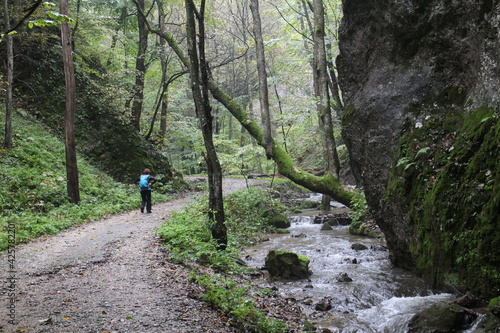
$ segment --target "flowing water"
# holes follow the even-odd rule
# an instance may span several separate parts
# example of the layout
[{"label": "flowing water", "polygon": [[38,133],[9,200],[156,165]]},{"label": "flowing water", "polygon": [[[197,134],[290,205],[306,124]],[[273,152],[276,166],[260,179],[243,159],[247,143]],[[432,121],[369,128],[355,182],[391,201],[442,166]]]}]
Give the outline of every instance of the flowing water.
[{"label": "flowing water", "polygon": [[[435,294],[415,275],[392,266],[383,240],[350,235],[347,226],[335,226],[333,230],[321,231],[321,224],[313,224],[313,217],[319,211],[310,211],[298,216],[290,217],[292,225],[289,234],[272,236],[268,241],[246,249],[246,261],[249,266],[259,268],[264,266],[265,257],[270,250],[287,250],[306,256],[311,260],[309,267],[313,273],[309,279],[294,281],[272,281],[266,278],[262,278],[261,284],[276,288],[284,297],[296,299],[301,303],[308,320],[320,328],[328,328],[333,332],[351,333],[372,332],[386,332],[390,333],[405,332],[407,323],[414,314],[436,302],[453,298],[452,294]],[[331,304],[331,309],[327,311],[315,310],[318,303]],[[367,249],[358,251],[351,248],[354,243],[366,245]],[[343,282],[342,276],[351,278],[353,282]]]}]

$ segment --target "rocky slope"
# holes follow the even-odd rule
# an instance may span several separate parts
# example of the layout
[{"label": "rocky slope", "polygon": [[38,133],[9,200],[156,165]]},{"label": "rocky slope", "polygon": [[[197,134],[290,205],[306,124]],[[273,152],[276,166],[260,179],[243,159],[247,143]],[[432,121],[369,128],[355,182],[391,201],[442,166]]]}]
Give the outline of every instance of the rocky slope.
[{"label": "rocky slope", "polygon": [[500,45],[499,38],[500,4],[493,0],[364,1],[358,0],[343,0],[344,16],[340,33],[340,54],[337,60],[339,79],[345,102],[345,109],[343,114],[344,134],[351,156],[353,169],[360,184],[364,187],[368,203],[378,224],[385,233],[395,263],[419,272],[437,287],[449,285],[456,289],[470,290],[485,297],[495,297],[500,291],[500,233],[498,229],[500,205],[500,166],[498,161],[500,137],[499,109],[500,99]]}]

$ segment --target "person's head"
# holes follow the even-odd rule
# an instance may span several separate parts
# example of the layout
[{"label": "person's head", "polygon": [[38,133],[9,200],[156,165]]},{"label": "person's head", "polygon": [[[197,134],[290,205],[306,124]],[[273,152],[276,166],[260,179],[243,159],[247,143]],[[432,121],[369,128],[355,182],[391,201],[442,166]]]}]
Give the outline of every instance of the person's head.
[{"label": "person's head", "polygon": [[143,170],[143,174],[150,174],[151,170],[150,172],[150,169],[147,168]]}]

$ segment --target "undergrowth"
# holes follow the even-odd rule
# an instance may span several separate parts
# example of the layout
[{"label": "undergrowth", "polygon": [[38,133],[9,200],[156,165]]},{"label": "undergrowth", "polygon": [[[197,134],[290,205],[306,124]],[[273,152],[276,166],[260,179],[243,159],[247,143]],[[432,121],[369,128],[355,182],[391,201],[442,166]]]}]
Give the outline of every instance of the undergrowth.
[{"label": "undergrowth", "polygon": [[207,292],[202,297],[207,303],[218,308],[231,318],[230,320],[235,322],[235,325],[240,327],[247,332],[266,333],[273,333],[288,332],[287,325],[277,320],[268,318],[255,304],[248,296],[251,289],[249,285],[240,285],[232,279],[219,274],[212,276],[205,275],[199,276],[192,274],[191,277],[196,283],[203,287]]},{"label": "undergrowth", "polygon": [[[106,215],[135,208],[139,205],[140,198],[136,187],[131,184],[125,185],[117,182],[107,175],[93,167],[80,156],[78,158],[79,180],[81,201],[78,206],[70,203],[67,194],[64,143],[51,134],[48,129],[33,120],[15,116],[14,121],[13,149],[0,149],[0,214],[0,251],[8,246],[7,236],[8,229],[15,225],[15,243],[25,242],[36,237],[46,234],[52,234],[70,226],[97,219]],[[165,200],[164,196],[156,195],[154,200]]]},{"label": "undergrowth", "polygon": [[235,192],[225,198],[226,225],[228,230],[228,248],[224,251],[218,251],[215,243],[211,237],[207,211],[207,197],[201,197],[197,200],[176,213],[158,229],[158,233],[165,242],[165,247],[174,262],[181,263],[185,265],[196,264],[210,267],[221,273],[210,276],[206,273],[201,275],[196,274],[192,275],[193,280],[205,289],[204,299],[210,304],[216,306],[234,321],[234,324],[250,332],[286,332],[286,325],[274,319],[269,318],[254,304],[249,294],[249,288],[241,285],[234,280],[230,275],[236,276],[245,272],[247,268],[241,265],[239,249],[243,246],[256,242],[266,232],[275,231],[272,222],[275,214],[283,214],[286,208],[280,201],[272,197],[270,192],[261,188],[249,188]]}]

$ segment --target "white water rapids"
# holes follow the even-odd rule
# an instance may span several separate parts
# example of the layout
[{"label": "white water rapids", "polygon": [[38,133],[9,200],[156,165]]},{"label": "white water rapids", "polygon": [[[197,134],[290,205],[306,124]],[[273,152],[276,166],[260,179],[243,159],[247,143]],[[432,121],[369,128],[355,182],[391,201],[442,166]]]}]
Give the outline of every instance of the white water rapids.
[{"label": "white water rapids", "polygon": [[[393,267],[388,258],[389,253],[385,248],[383,240],[350,235],[346,226],[333,227],[333,230],[321,231],[321,224],[312,224],[312,216],[320,212],[314,211],[301,216],[292,216],[290,234],[272,236],[270,240],[246,249],[247,261],[248,266],[260,268],[264,266],[265,257],[270,250],[289,250],[308,257],[311,261],[309,267],[313,273],[309,279],[296,281],[271,281],[264,277],[259,283],[270,288],[276,287],[284,297],[296,299],[301,303],[308,320],[320,328],[329,328],[332,332],[345,333],[401,333],[406,332],[407,323],[413,315],[439,301],[454,299],[454,295],[434,293],[415,275],[404,270]],[[333,307],[327,311],[317,311],[314,306],[323,300],[327,300]],[[368,246],[367,250],[357,251],[350,248],[355,242]],[[354,281],[350,282],[338,282],[340,274],[346,274]]]}]

